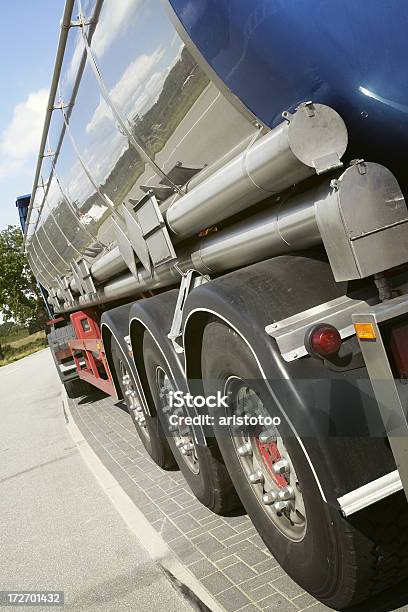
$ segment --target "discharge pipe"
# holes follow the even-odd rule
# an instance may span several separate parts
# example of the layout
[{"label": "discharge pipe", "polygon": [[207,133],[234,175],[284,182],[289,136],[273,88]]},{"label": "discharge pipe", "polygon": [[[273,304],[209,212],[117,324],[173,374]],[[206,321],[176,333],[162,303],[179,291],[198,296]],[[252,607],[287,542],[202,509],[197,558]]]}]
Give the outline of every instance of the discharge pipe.
[{"label": "discharge pipe", "polygon": [[[348,140],[347,129],[344,122],[337,112],[326,105],[306,103],[299,106],[294,114],[284,113],[284,122],[257,140],[252,139],[246,149],[198,184],[189,192],[180,198],[168,208],[165,216],[168,227],[178,239],[183,239],[198,233],[202,229],[226,219],[244,210],[274,194],[279,193],[315,174],[320,174],[342,166],[341,158],[347,148]],[[124,270],[126,266],[116,246],[112,251],[102,257],[91,266],[91,273],[96,282],[103,282]]]}]

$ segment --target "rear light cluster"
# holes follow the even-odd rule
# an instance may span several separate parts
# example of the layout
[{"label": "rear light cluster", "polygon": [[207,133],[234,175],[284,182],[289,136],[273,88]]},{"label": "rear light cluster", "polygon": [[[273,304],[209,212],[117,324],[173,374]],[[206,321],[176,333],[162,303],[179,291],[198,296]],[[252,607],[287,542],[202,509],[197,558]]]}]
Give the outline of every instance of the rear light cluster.
[{"label": "rear light cluster", "polygon": [[318,357],[323,359],[333,357],[338,354],[342,345],[342,340],[339,331],[333,326],[329,324],[319,324],[308,330],[305,339],[305,345],[309,354],[314,357]]}]

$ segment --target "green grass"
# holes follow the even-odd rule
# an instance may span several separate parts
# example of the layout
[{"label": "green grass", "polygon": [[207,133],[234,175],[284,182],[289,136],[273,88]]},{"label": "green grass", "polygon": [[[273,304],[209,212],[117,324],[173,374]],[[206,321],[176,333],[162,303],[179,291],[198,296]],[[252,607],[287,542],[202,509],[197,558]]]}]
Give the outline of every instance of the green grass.
[{"label": "green grass", "polygon": [[2,345],[11,344],[20,339],[25,338],[28,336],[28,331],[25,329],[21,329],[19,330],[6,336],[0,336],[0,345]]},{"label": "green grass", "polygon": [[22,337],[11,337],[13,341],[5,345],[3,337],[1,340],[1,348],[4,358],[0,360],[0,367],[7,365],[42,349],[47,345],[47,339],[44,331],[40,331],[33,334]]},{"label": "green grass", "polygon": [[25,345],[41,339],[45,339],[45,332],[43,331],[38,331],[36,333],[18,338],[18,337],[11,342],[9,342],[10,346],[14,348],[21,348],[25,346]]}]

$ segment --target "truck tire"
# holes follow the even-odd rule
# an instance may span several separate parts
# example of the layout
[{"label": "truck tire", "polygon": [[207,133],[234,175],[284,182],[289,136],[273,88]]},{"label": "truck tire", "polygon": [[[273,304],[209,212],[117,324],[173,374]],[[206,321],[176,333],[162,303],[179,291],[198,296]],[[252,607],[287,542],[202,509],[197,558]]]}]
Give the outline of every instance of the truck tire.
[{"label": "truck tire", "polygon": [[[392,585],[403,580],[408,575],[408,516],[406,500],[402,491],[346,519],[337,510],[324,502],[308,461],[296,437],[279,440],[279,432],[267,445],[271,453],[279,451],[274,460],[284,457],[287,462],[286,483],[279,481],[280,485],[289,483],[296,491],[289,510],[282,510],[280,517],[271,503],[271,497],[264,499],[269,485],[249,481],[253,464],[258,466],[266,483],[270,482],[271,466],[267,455],[262,454],[263,445],[257,433],[248,442],[251,448],[247,455],[248,447],[236,446],[243,441],[236,431],[227,435],[225,430],[217,438],[225,463],[244,506],[269,550],[293,580],[323,603],[337,610],[342,610],[362,601]],[[238,385],[230,398],[230,403],[239,405],[240,393],[253,393],[245,390],[245,386],[255,388],[252,400],[261,406],[266,406],[270,396],[252,352],[242,338],[233,330],[222,322],[212,321],[205,327],[202,348],[202,378],[206,393],[214,393],[217,387],[224,393],[227,381]],[[255,480],[261,474],[257,470]]]},{"label": "truck tire", "polygon": [[68,348],[68,341],[76,338],[75,332],[71,323],[70,324],[55,328],[48,334],[47,339],[56,368],[58,374],[69,398],[73,399],[89,395],[96,390],[93,386],[79,378],[78,376],[69,380],[65,380],[61,372],[58,360],[55,353],[59,350]]},{"label": "truck tire", "polygon": [[[112,337],[112,344],[111,348],[113,361],[116,374],[128,411],[133,421],[141,441],[147,452],[154,462],[163,469],[167,470],[174,469],[175,465],[175,461],[163,432],[158,418],[156,414],[149,415],[143,414],[139,419],[135,411],[133,402],[125,392],[129,390],[134,391],[137,395],[137,385],[132,372],[127,363],[117,342]],[[129,376],[129,382],[126,384],[123,380],[125,376]]]},{"label": "truck tire", "polygon": [[[198,444],[194,441],[194,436],[191,428],[182,428],[168,436],[168,443],[179,466],[190,488],[199,501],[214,512],[223,515],[230,514],[242,507],[222,458],[215,437],[207,438],[208,445]],[[146,375],[152,402],[156,411],[161,411],[163,419],[163,400],[159,393],[163,390],[163,380],[167,379],[169,385],[175,386],[168,365],[156,343],[149,333],[145,333],[143,343],[143,353]],[[190,447],[186,454],[182,454],[186,444]]]}]

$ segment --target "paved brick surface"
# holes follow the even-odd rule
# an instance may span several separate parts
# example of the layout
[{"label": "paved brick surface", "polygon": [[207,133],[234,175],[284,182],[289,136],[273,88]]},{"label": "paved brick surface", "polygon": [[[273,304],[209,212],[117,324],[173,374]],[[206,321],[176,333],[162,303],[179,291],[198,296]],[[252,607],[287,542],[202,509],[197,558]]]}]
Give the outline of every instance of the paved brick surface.
[{"label": "paved brick surface", "polygon": [[[321,612],[331,610],[314,599],[289,578],[266,548],[247,515],[229,518],[219,517],[200,504],[191,493],[181,473],[173,471],[166,472],[157,467],[150,459],[140,441],[129,415],[124,409],[122,403],[114,403],[111,398],[92,397],[69,402],[73,417],[85,438],[125,491],[179,558],[228,612],[250,612],[258,610],[278,612],[295,612],[303,610]],[[408,610],[408,606],[401,608],[388,605],[377,610]],[[374,607],[363,608],[372,612]]]}]

